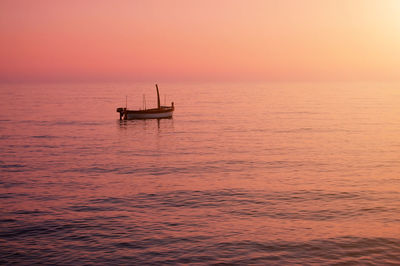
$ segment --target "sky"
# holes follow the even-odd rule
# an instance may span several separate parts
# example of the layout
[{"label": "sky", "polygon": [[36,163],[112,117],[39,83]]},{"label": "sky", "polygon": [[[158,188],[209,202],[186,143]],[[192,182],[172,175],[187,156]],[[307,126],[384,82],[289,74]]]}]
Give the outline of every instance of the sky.
[{"label": "sky", "polygon": [[111,1],[95,0],[0,0],[0,82],[51,81],[249,81],[400,81],[400,1],[394,0],[189,0],[115,0]]}]

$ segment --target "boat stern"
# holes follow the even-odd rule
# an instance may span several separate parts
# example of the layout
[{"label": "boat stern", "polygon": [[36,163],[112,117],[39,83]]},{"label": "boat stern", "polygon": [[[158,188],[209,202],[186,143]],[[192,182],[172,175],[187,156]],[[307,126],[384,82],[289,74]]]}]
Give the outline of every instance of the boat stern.
[{"label": "boat stern", "polygon": [[126,108],[124,108],[120,107],[116,109],[117,110],[115,111],[120,113],[120,120],[122,120],[124,115],[126,112]]}]

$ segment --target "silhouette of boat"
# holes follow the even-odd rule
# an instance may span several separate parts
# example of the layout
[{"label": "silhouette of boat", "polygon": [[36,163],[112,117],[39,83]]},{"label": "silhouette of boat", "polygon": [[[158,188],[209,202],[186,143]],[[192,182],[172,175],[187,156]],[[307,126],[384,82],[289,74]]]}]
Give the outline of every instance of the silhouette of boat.
[{"label": "silhouette of boat", "polygon": [[125,109],[122,107],[118,107],[116,111],[120,113],[120,120],[141,119],[151,119],[168,118],[172,117],[174,109],[174,102],[171,102],[171,106],[162,106],[160,105],[160,101],[158,85],[156,83],[157,99],[157,108],[138,110],[128,110],[126,105]]}]

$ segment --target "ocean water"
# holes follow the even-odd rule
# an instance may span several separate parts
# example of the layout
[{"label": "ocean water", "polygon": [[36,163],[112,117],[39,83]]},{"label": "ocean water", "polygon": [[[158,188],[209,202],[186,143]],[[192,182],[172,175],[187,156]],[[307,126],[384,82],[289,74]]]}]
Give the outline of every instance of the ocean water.
[{"label": "ocean water", "polygon": [[194,264],[272,265],[315,264],[400,264],[400,84],[324,83],[296,83],[234,84],[222,83],[160,84],[161,102],[175,101],[176,110],[172,119],[120,121],[115,109],[124,106],[128,94],[128,108],[141,108],[144,92],[148,108],[156,105],[154,84],[24,84],[0,85],[0,264],[69,264],[129,264],[133,265]]}]

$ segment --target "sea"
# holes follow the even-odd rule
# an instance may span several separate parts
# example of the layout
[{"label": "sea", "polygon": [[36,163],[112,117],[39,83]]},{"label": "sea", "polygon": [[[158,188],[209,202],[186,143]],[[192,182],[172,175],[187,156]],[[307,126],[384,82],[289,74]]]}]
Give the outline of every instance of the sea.
[{"label": "sea", "polygon": [[400,265],[400,83],[268,83],[168,82],[159,84],[162,105],[175,102],[174,118],[157,120],[120,120],[115,108],[127,106],[131,109],[151,108],[157,105],[154,83],[86,83],[0,84],[0,265],[282,265]]}]

